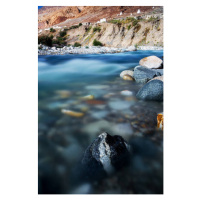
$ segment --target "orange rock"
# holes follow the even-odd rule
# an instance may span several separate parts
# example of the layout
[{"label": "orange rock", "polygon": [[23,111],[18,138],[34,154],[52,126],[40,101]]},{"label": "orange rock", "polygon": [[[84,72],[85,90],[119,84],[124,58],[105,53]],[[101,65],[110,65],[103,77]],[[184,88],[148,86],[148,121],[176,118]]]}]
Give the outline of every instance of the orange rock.
[{"label": "orange rock", "polygon": [[89,104],[96,105],[105,104],[105,102],[100,100],[96,100],[92,99],[94,100],[87,100],[86,102]]},{"label": "orange rock", "polygon": [[70,110],[62,109],[61,112],[70,116],[76,117],[80,117],[84,116],[84,113],[78,112],[77,112]]},{"label": "orange rock", "polygon": [[157,118],[157,128],[161,128],[163,131],[163,122],[164,120],[163,113],[158,113]]}]

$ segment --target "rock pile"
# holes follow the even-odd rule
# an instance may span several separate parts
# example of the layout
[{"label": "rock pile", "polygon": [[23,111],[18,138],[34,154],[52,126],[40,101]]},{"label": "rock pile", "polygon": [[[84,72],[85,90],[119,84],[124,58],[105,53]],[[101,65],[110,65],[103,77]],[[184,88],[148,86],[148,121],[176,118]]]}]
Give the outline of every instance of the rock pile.
[{"label": "rock pile", "polygon": [[159,101],[163,101],[163,61],[159,58],[155,56],[150,56],[142,59],[141,59],[139,63],[140,65],[134,68],[134,71],[130,70],[125,70],[121,72],[120,77],[121,77],[125,80],[134,80],[138,83],[145,83],[145,84],[138,92],[136,96],[139,99],[144,100]]}]

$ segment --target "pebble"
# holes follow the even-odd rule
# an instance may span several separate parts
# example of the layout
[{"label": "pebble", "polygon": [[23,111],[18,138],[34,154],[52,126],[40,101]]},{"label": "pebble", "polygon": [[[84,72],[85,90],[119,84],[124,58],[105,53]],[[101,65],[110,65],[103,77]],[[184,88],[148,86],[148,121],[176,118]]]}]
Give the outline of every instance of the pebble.
[{"label": "pebble", "polygon": [[86,100],[90,100],[94,99],[94,95],[87,95],[83,97],[81,97],[81,99]]},{"label": "pebble", "polygon": [[76,117],[80,117],[84,116],[84,113],[80,112],[76,112],[71,110],[62,109],[61,112],[70,116]]},{"label": "pebble", "polygon": [[89,183],[85,183],[81,185],[71,192],[71,194],[87,194],[91,193],[91,189],[92,189],[91,185]]},{"label": "pebble", "polygon": [[134,93],[128,90],[124,90],[120,92],[121,95],[128,96],[132,96],[133,94]]},{"label": "pebble", "polygon": [[108,103],[108,104],[111,109],[116,110],[122,110],[129,109],[134,102],[130,102],[119,100],[113,100]]}]

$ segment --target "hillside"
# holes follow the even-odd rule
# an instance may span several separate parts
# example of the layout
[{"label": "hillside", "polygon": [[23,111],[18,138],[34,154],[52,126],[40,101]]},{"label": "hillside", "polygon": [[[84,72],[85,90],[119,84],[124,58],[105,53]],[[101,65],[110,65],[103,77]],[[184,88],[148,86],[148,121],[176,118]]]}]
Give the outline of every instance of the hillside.
[{"label": "hillside", "polygon": [[[132,6],[128,7],[124,6],[107,6],[103,7],[97,6],[89,6],[79,7],[73,6],[75,7],[44,7],[39,10],[39,18],[38,27],[45,27],[45,29],[40,28],[39,36],[45,35],[52,36],[55,45],[57,40],[59,44],[72,45],[77,42],[84,46],[92,46],[95,39],[101,42],[104,46],[113,47],[126,47],[136,45],[159,46],[163,46],[163,17],[162,13],[163,9],[162,7],[142,6]],[[105,17],[107,22],[99,23],[96,22]],[[56,24],[55,32],[50,32],[49,27],[54,27]],[[64,36],[60,37],[60,32],[65,32]],[[137,13],[139,9],[141,13]],[[78,26],[80,22],[82,25]],[[119,15],[121,11],[122,15]]]}]

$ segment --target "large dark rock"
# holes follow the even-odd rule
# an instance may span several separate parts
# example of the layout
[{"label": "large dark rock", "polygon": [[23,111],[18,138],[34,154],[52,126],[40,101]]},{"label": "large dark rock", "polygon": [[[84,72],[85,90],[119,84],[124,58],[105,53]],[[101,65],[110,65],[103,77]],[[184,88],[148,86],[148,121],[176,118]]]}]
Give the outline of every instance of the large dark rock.
[{"label": "large dark rock", "polygon": [[100,134],[86,150],[83,157],[81,164],[83,174],[84,174],[85,178],[90,179],[98,179],[110,174],[111,174],[116,170],[118,170],[125,166],[129,163],[129,146],[121,136],[112,136],[105,132],[101,134]]},{"label": "large dark rock", "polygon": [[145,83],[154,78],[155,77],[163,75],[163,69],[151,69],[141,66],[137,66],[136,68],[135,66],[133,77],[134,75],[134,80],[135,78],[136,82],[141,83]]},{"label": "large dark rock", "polygon": [[136,96],[138,99],[145,100],[162,101],[163,101],[163,81],[159,80],[153,80],[149,82],[144,85],[138,92]]}]

